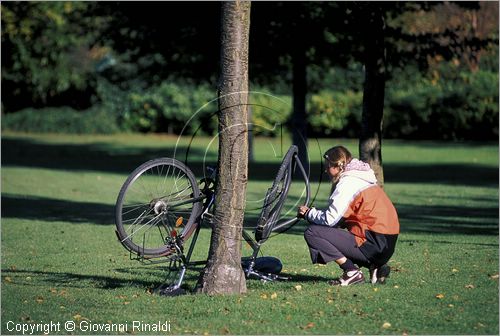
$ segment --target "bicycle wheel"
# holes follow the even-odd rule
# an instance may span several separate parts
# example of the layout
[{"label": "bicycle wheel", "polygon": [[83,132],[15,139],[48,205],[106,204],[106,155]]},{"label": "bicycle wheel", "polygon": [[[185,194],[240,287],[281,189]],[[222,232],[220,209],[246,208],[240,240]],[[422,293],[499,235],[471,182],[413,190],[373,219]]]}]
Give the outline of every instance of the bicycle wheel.
[{"label": "bicycle wheel", "polygon": [[287,197],[293,173],[293,158],[298,152],[297,146],[292,145],[287,152],[283,159],[272,186],[266,194],[260,217],[257,224],[255,235],[256,241],[261,243],[267,240],[274,227],[278,221],[284,202]]},{"label": "bicycle wheel", "polygon": [[173,243],[177,238],[188,239],[195,227],[202,210],[203,197],[193,174],[182,162],[171,158],[160,158],[146,162],[133,171],[120,190],[116,203],[115,212],[116,231],[121,244],[128,250],[138,255],[151,257],[168,255],[172,253]]}]

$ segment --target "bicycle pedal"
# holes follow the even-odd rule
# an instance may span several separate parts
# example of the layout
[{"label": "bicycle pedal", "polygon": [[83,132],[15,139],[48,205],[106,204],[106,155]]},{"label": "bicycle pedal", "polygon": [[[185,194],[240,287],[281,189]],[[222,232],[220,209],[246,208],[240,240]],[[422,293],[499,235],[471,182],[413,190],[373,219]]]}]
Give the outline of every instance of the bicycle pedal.
[{"label": "bicycle pedal", "polygon": [[161,285],[152,292],[154,293],[161,296],[178,296],[187,294],[186,290],[180,287],[176,287],[171,285],[170,285],[165,284]]}]

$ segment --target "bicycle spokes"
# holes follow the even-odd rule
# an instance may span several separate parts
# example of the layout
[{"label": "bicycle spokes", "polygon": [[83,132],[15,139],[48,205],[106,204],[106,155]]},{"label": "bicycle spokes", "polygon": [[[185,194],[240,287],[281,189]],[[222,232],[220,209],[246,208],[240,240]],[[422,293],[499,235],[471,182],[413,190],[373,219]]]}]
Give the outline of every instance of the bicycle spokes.
[{"label": "bicycle spokes", "polygon": [[163,255],[169,252],[172,239],[178,236],[187,236],[201,210],[202,198],[192,172],[181,163],[173,159],[158,159],[146,163],[133,172],[122,188],[117,203],[117,229],[121,243],[134,252],[146,255]]}]

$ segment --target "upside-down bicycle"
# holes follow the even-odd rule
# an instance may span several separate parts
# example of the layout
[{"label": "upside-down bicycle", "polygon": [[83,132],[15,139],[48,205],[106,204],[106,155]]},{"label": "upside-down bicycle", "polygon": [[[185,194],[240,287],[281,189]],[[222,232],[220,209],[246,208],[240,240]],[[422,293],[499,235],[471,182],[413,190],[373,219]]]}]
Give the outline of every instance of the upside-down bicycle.
[{"label": "upside-down bicycle", "polygon": [[[206,176],[197,183],[194,174],[185,164],[174,158],[159,158],[147,162],[135,169],[126,180],[119,193],[115,209],[116,232],[120,242],[130,253],[132,258],[153,263],[158,262],[168,262],[169,279],[165,285],[160,286],[158,293],[166,295],[178,295],[184,292],[181,286],[188,267],[205,263],[207,261],[190,261],[203,222],[212,227],[212,210],[215,198],[215,190],[216,168],[206,167]],[[253,251],[252,255],[242,259],[242,265],[246,276],[271,281],[285,278],[278,275],[282,269],[278,258],[269,259],[257,258],[263,243],[267,241],[272,232],[281,232],[289,228],[297,222],[299,218],[281,218],[280,215],[294,175],[297,171],[305,186],[305,204],[309,204],[310,194],[309,181],[304,168],[298,157],[298,149],[293,144],[284,156],[272,185],[267,191],[255,229],[254,238],[243,229],[242,238],[250,245]],[[189,247],[185,250],[189,238],[192,238]]]}]

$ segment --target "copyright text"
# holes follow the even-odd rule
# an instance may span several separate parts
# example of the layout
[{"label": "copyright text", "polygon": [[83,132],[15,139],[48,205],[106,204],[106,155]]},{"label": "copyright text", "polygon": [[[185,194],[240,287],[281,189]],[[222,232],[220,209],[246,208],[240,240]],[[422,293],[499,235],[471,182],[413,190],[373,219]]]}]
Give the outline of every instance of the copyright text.
[{"label": "copyright text", "polygon": [[88,332],[98,334],[102,334],[102,332],[118,332],[122,333],[131,332],[160,332],[167,333],[171,331],[171,326],[170,321],[159,321],[151,323],[140,321],[125,321],[125,323],[96,323],[89,320],[83,320],[78,322],[73,321],[59,322],[45,322],[41,321],[37,323],[16,323],[12,321],[8,321],[6,324],[7,331],[17,333],[15,334],[30,335],[47,334],[66,332]]}]

